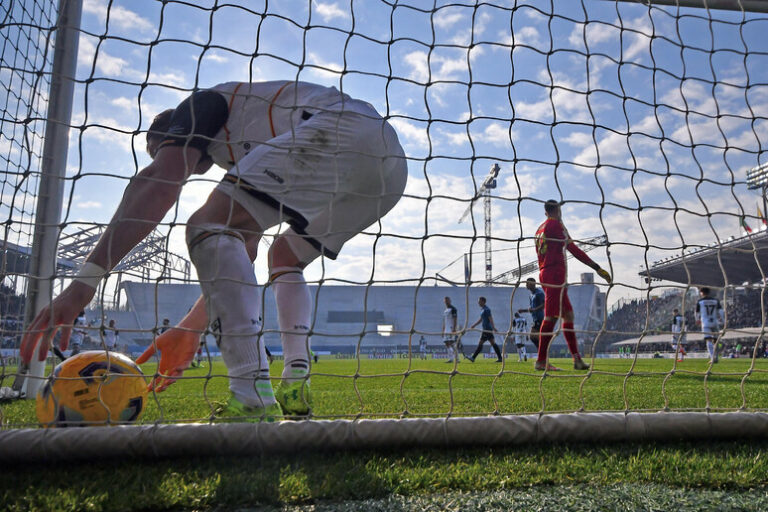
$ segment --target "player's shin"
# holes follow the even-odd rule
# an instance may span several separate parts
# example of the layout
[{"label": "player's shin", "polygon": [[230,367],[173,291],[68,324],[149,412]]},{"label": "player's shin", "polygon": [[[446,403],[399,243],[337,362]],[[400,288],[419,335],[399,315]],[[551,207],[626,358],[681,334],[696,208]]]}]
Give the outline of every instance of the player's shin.
[{"label": "player's shin", "polygon": [[547,359],[549,345],[552,338],[555,325],[555,321],[549,319],[545,319],[542,324],[539,337],[539,341],[537,362],[544,363]]},{"label": "player's shin", "polygon": [[577,340],[575,334],[574,326],[573,322],[566,322],[564,321],[562,325],[563,333],[568,348],[572,355],[573,359],[580,359],[581,357],[579,353]]},{"label": "player's shin", "polygon": [[298,381],[306,378],[309,371],[310,359],[310,349],[309,328],[311,321],[312,300],[306,281],[300,268],[296,267],[278,267],[272,269],[270,279],[276,302],[284,358],[283,381],[288,383]]},{"label": "player's shin", "polygon": [[190,257],[196,268],[205,300],[212,331],[215,335],[230,377],[230,390],[238,401],[249,407],[266,407],[275,404],[275,396],[269,378],[268,360],[260,332],[262,327],[261,310],[261,296],[243,239],[239,234],[221,225],[206,225],[198,227],[189,227],[187,234]]}]

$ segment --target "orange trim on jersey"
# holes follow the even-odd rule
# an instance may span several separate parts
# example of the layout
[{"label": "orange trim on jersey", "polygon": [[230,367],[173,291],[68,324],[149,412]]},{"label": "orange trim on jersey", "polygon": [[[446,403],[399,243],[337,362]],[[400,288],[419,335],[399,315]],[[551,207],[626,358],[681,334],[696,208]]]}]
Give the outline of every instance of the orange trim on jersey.
[{"label": "orange trim on jersey", "polygon": [[[234,165],[235,161],[234,154],[230,144],[230,133],[227,127],[226,122],[223,128],[225,132],[226,138],[226,142],[227,148],[230,156],[230,160]],[[243,84],[242,82],[237,85],[230,98],[228,106],[228,112],[230,116],[231,114],[232,106],[236,95],[239,89]]]},{"label": "orange trim on jersey", "polygon": [[268,116],[272,137],[276,137],[276,133],[274,128],[272,115],[272,111],[274,103],[281,93],[285,87],[289,85],[292,82],[287,82],[279,89],[270,102],[268,109]]}]

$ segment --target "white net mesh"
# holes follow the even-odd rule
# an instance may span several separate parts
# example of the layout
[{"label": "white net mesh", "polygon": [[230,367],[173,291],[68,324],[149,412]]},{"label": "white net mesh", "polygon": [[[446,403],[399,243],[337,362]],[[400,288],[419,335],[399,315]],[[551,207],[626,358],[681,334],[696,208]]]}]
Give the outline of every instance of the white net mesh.
[{"label": "white net mesh", "polygon": [[[152,116],[197,91],[227,81],[299,80],[329,85],[369,102],[395,126],[408,158],[409,182],[402,200],[388,216],[349,242],[337,260],[320,259],[305,271],[313,299],[312,347],[318,358],[311,369],[315,419],[467,416],[588,411],[765,411],[764,315],[764,199],[747,187],[746,171],[764,165],[768,133],[768,17],[752,12],[585,0],[581,2],[517,1],[480,2],[358,1],[332,2],[128,2],[84,1],[62,231],[73,236],[108,222],[129,179],[151,161],[144,151],[144,135]],[[32,2],[12,2],[2,8],[4,108],[0,151],[4,156],[3,196],[6,253],[16,256],[28,247],[45,107],[47,52],[52,15]],[[162,328],[164,318],[174,325],[189,310],[200,292],[183,271],[184,224],[226,172],[218,168],[188,181],[176,206],[158,226],[157,244],[104,286],[88,310],[84,348],[102,349],[108,320],[116,320],[119,349],[137,357]],[[589,269],[572,260],[569,279],[579,347],[593,369],[574,373],[562,335],[554,340],[548,356],[569,371],[543,374],[534,372],[535,346],[521,334],[527,354],[517,352],[513,312],[530,307],[524,278],[536,275],[534,236],[547,198],[562,201],[564,221],[570,233],[615,280],[611,286],[595,283]],[[210,421],[215,402],[227,397],[226,369],[210,335],[193,367],[166,392],[151,394],[142,422]],[[458,327],[467,357],[479,341],[477,298],[488,298],[505,356],[501,366],[486,344],[475,363],[444,364],[452,353],[443,343],[444,296],[458,306]],[[694,314],[701,286],[709,286],[724,305],[723,325],[717,336],[718,364],[712,363]],[[271,288],[264,287],[264,343],[277,357],[271,373],[280,376],[282,347]],[[32,403],[4,404],[3,423],[13,428],[37,426]],[[685,318],[687,358],[680,362],[671,341],[674,308]],[[268,282],[265,246],[254,264],[258,281]],[[4,290],[2,312],[7,317],[20,300]],[[500,167],[495,184],[482,188],[493,163]],[[13,358],[19,340],[11,338],[5,357]],[[6,281],[24,272],[4,267]],[[75,262],[83,259],[65,239]],[[469,206],[470,222],[457,222]],[[534,318],[523,312],[529,330]]]}]

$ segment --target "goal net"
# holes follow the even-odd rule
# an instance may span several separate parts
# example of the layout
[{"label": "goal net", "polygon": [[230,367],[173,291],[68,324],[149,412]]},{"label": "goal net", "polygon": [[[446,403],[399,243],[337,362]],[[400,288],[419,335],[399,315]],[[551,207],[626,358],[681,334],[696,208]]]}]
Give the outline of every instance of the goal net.
[{"label": "goal net", "polygon": [[[356,1],[214,2],[87,0],[82,2],[71,118],[64,122],[69,141],[60,213],[45,226],[54,228],[59,254],[47,264],[54,277],[34,272],[36,208],[45,173],[42,169],[47,113],[57,28],[57,5],[42,1],[7,1],[0,7],[4,95],[0,152],[4,169],[0,210],[4,217],[2,275],[2,388],[15,380],[29,282],[47,279],[51,284],[43,305],[65,286],[114,212],[130,179],[152,161],[145,151],[146,131],[154,116],[195,92],[224,82],[301,81],[331,86],[368,102],[394,126],[407,157],[409,181],[402,199],[387,216],[349,241],[336,259],[320,258],[304,271],[312,298],[312,415],[308,421],[226,425],[214,422],[216,403],[228,397],[227,371],[211,332],[201,332],[201,350],[188,371],[163,393],[151,392],[139,424],[87,429],[41,429],[35,414],[34,396],[0,404],[0,454],[11,459],[113,453],[120,435],[131,454],[177,454],[202,440],[217,453],[290,449],[296,447],[532,442],[545,439],[583,440],[763,436],[768,432],[768,344],[765,336],[768,160],[768,16],[760,2],[734,1],[627,2],[619,1]],[[135,358],[188,312],[201,292],[194,274],[170,272],[186,261],[186,221],[222,179],[227,169],[216,168],[189,178],[174,208],[158,225],[157,244],[146,244],[120,277],[110,276],[85,312],[83,349],[104,350],[110,333],[118,332],[117,349]],[[535,237],[548,199],[558,200],[570,238],[614,279],[610,285],[575,258],[567,261],[576,343],[589,370],[576,370],[560,324],[548,352],[549,362],[563,370],[539,372],[527,278],[539,279]],[[282,371],[281,334],[271,285],[262,287],[263,342],[272,354],[271,372],[276,386]],[[267,231],[254,266],[258,283],[268,283],[267,246],[286,226]],[[500,357],[482,340],[480,297],[491,310]],[[52,353],[40,374],[26,377],[41,384],[59,361]],[[445,331],[452,318],[446,297],[456,309],[456,334]],[[149,379],[158,369],[154,359],[142,367]],[[27,303],[26,320],[42,305]]]}]

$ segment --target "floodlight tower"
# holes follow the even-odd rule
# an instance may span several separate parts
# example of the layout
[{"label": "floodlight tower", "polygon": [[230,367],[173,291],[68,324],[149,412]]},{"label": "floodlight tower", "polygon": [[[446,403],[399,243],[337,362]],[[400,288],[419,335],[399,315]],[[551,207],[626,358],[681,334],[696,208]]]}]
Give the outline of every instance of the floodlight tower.
[{"label": "floodlight tower", "polygon": [[746,182],[749,190],[761,189],[761,193],[763,205],[763,212],[768,211],[768,202],[766,198],[766,190],[768,187],[768,163],[764,163],[747,171]]},{"label": "floodlight tower", "polygon": [[470,214],[475,200],[482,196],[484,204],[484,231],[485,245],[484,249],[485,263],[485,279],[486,285],[491,285],[493,278],[492,266],[491,213],[491,190],[496,188],[497,184],[497,178],[500,171],[500,166],[494,162],[487,176],[458,222],[460,225]]}]

